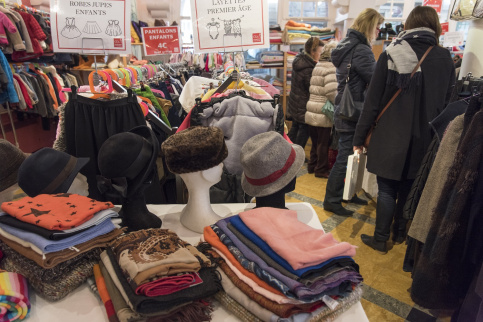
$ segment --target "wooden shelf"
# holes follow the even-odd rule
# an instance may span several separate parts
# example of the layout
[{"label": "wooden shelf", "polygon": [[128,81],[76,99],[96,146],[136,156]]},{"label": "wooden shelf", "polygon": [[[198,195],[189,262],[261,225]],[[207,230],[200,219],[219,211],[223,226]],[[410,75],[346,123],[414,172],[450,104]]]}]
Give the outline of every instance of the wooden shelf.
[{"label": "wooden shelf", "polygon": [[141,46],[145,43],[140,42],[142,43],[131,43],[131,45],[137,45]]}]

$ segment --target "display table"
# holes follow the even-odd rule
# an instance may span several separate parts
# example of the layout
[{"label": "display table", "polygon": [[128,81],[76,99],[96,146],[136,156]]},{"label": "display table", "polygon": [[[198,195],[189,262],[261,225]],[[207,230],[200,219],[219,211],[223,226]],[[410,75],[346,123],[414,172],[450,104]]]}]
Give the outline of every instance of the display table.
[{"label": "display table", "polygon": [[[102,301],[92,293],[86,282],[75,291],[60,301],[51,303],[34,294],[30,297],[32,305],[29,321],[48,322],[58,321],[81,322],[103,322],[108,321],[107,316]],[[180,222],[179,217],[181,211],[185,205],[148,205],[148,209],[155,214],[162,218],[163,222],[162,228],[169,229],[176,232],[180,238],[194,245],[200,241],[200,234],[191,231],[183,227]],[[315,228],[322,229],[322,227],[315,211],[309,203],[288,203],[287,207],[292,210],[296,210],[298,215],[299,220]],[[334,321],[340,322],[369,321],[364,311],[360,302],[358,302]],[[214,211],[222,217],[233,215],[252,208],[256,205],[252,204],[217,204],[213,205]],[[224,309],[220,304],[215,303],[215,310],[213,313],[213,321],[240,321],[235,317],[229,312]]]}]

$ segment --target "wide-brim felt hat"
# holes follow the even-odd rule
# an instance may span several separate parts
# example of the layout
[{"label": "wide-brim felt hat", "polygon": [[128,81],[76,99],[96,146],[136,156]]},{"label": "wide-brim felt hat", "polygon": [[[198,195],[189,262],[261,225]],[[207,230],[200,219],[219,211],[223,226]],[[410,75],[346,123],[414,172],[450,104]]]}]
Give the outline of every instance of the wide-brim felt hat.
[{"label": "wide-brim felt hat", "polygon": [[0,158],[1,162],[0,171],[0,192],[5,190],[13,185],[17,183],[17,179],[19,168],[26,158],[26,155],[18,148],[14,145],[8,141],[4,139],[0,139]]},{"label": "wide-brim felt hat", "polygon": [[[123,178],[127,183],[127,191],[125,196],[133,195],[141,189],[143,185],[147,185],[151,183],[156,169],[156,161],[160,148],[159,142],[156,137],[154,132],[147,126],[138,126],[126,132],[116,134],[107,139],[102,145],[98,155],[98,164],[101,175],[107,180]],[[100,181],[104,181],[98,179],[98,187]]]},{"label": "wide-brim felt hat", "polygon": [[39,150],[29,156],[22,164],[19,169],[18,176],[18,182],[19,186],[28,196],[33,197],[42,194],[47,194],[66,193],[69,189],[80,170],[89,162],[89,158],[78,158],[61,151],[46,147]]},{"label": "wide-brim felt hat", "polygon": [[298,172],[304,163],[305,157],[304,149],[300,146],[295,144],[291,144],[278,133],[274,131],[269,131],[257,135],[248,140],[243,146],[241,150],[241,163],[243,170],[241,181],[242,188],[248,195],[256,197],[262,197],[270,195],[281,190],[295,178]]},{"label": "wide-brim felt hat", "polygon": [[212,127],[194,126],[173,135],[163,142],[162,147],[162,152],[165,158],[168,169],[175,174],[179,174],[188,173],[206,170],[220,164],[228,155],[228,151],[225,142],[223,132],[219,127]]}]

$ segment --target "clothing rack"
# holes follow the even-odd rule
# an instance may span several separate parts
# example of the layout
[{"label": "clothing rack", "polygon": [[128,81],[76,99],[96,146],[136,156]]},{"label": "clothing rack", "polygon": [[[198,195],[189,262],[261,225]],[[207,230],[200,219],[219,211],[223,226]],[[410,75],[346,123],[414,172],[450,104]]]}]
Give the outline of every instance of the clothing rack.
[{"label": "clothing rack", "polygon": [[23,5],[8,3],[10,2],[5,2],[6,7],[9,7],[15,9],[23,9],[28,12],[33,13],[39,13],[50,17],[50,12],[42,11],[44,10],[39,10],[35,8]]}]

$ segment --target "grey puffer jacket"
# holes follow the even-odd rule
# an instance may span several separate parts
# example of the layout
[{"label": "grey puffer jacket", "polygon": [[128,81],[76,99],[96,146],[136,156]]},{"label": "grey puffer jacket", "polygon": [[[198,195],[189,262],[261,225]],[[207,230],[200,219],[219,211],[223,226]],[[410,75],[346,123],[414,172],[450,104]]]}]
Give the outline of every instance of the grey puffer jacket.
[{"label": "grey puffer jacket", "polygon": [[293,62],[292,83],[290,93],[288,100],[288,106],[287,111],[294,121],[301,123],[305,123],[306,106],[309,99],[309,95],[310,81],[314,67],[316,66],[316,63],[307,53],[303,52],[298,54],[297,55]]},{"label": "grey puffer jacket", "polygon": [[365,97],[365,91],[372,78],[376,63],[375,58],[367,39],[361,32],[349,28],[347,35],[331,53],[331,59],[336,68],[336,73],[338,85],[338,92],[335,101],[335,106],[334,121],[337,131],[342,132],[355,132],[357,122],[352,122],[340,119],[338,116],[338,108],[346,83],[347,69],[353,50],[352,62],[350,72],[349,86],[354,100],[363,102]]}]

